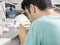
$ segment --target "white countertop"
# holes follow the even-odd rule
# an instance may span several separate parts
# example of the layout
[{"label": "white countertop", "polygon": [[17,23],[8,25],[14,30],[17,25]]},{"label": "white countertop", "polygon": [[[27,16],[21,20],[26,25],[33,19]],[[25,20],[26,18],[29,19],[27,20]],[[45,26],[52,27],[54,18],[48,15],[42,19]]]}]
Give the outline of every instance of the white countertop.
[{"label": "white countertop", "polygon": [[16,37],[17,36],[18,36],[19,29],[15,29],[17,30],[11,30],[7,33],[3,33],[1,37],[2,38],[7,38],[12,39]]},{"label": "white countertop", "polygon": [[7,38],[0,38],[0,45],[10,45],[6,43],[9,43],[11,42],[11,39]]}]

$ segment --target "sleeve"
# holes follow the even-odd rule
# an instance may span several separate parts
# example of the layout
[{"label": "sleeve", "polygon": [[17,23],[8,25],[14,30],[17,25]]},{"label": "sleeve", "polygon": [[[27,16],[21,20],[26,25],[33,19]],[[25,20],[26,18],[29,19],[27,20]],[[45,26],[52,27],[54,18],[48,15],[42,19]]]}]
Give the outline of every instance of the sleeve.
[{"label": "sleeve", "polygon": [[35,21],[30,28],[30,29],[27,35],[24,45],[41,45],[41,40],[42,36],[40,28],[40,27],[39,23],[40,25],[39,21]]}]

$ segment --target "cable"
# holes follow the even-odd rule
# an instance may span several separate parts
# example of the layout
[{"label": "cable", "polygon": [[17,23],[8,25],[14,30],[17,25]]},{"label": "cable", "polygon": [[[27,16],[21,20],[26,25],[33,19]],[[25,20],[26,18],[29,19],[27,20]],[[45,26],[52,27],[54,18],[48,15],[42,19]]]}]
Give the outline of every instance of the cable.
[{"label": "cable", "polygon": [[54,5],[51,6],[55,8],[57,9],[60,9],[60,8]]}]

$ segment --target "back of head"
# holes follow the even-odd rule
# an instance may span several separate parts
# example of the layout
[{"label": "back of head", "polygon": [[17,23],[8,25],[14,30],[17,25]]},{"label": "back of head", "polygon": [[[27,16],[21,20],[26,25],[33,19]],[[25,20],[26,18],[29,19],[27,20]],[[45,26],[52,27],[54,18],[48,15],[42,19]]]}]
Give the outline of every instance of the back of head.
[{"label": "back of head", "polygon": [[21,5],[22,9],[25,9],[25,6],[28,10],[30,6],[30,4],[32,4],[36,6],[41,10],[43,10],[47,8],[51,8],[52,7],[51,2],[51,0],[23,0],[22,4]]}]

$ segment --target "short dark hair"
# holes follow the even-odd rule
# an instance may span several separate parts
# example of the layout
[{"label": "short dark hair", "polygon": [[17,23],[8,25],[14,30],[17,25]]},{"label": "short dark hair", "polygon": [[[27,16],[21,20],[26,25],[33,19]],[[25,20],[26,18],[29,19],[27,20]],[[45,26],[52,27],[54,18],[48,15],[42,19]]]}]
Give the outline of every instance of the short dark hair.
[{"label": "short dark hair", "polygon": [[25,9],[25,6],[28,10],[30,6],[30,4],[32,4],[36,6],[41,10],[43,10],[47,8],[51,8],[52,7],[51,2],[51,0],[23,0],[23,2],[21,4],[22,9],[26,10]]}]

